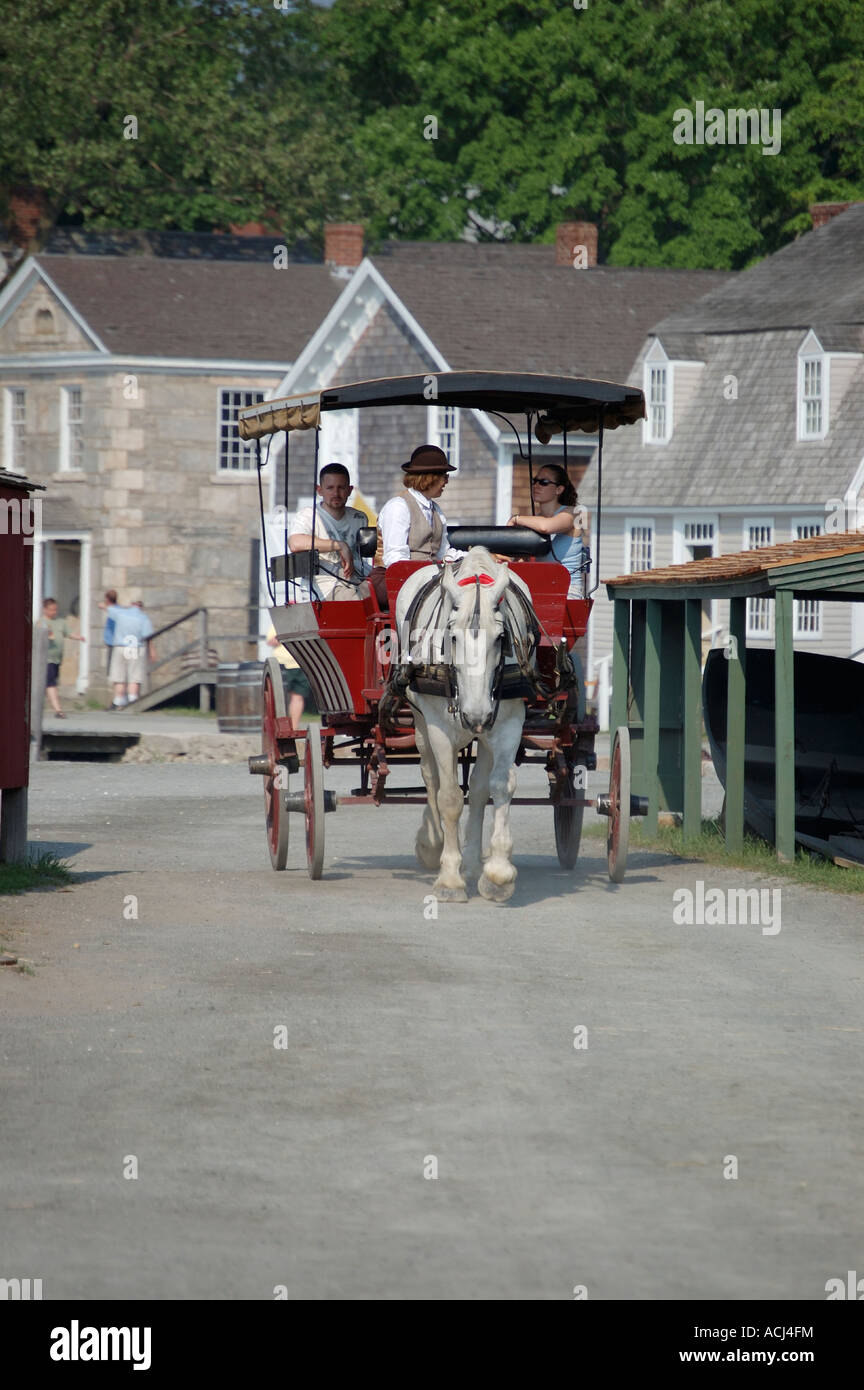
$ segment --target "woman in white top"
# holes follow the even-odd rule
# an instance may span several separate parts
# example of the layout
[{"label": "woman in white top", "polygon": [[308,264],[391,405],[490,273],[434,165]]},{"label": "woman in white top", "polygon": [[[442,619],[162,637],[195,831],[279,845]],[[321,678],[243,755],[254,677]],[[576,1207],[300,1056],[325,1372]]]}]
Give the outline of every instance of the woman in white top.
[{"label": "woman in white top", "polygon": [[408,463],[402,465],[406,491],[390,499],[379,512],[378,523],[382,539],[383,561],[385,568],[399,560],[425,560],[430,563],[461,558],[461,552],[449,547],[446,518],[437,503],[447,484],[449,473],[455,471],[442,450],[433,445],[423,445],[414,450]]}]

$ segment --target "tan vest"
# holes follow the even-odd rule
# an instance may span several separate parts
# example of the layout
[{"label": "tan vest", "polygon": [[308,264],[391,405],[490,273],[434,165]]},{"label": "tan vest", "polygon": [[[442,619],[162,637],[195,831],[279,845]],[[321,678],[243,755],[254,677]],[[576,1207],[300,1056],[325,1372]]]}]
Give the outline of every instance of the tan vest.
[{"label": "tan vest", "polygon": [[443,525],[440,514],[433,504],[432,521],[431,525],[427,520],[422,509],[410,492],[406,488],[405,497],[411,518],[408,539],[409,552],[412,560],[436,561],[443,536]]}]

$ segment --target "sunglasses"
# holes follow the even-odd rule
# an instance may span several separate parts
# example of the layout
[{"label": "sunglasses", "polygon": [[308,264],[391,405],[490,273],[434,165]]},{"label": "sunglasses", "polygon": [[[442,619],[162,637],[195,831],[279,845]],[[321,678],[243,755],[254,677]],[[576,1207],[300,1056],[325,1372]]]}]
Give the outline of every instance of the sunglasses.
[{"label": "sunglasses", "polygon": [[542,486],[556,485],[556,480],[539,477],[535,477],[532,481],[533,486],[539,485]]}]

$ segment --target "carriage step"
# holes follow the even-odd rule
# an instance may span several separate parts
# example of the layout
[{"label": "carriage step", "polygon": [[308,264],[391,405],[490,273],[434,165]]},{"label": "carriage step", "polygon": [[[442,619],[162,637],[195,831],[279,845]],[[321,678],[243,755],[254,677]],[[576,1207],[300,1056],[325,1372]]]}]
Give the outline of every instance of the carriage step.
[{"label": "carriage step", "polygon": [[[645,817],[648,813],[648,797],[630,794],[630,817]],[[611,815],[611,796],[607,792],[597,796],[595,804],[596,813],[607,817]]]},{"label": "carriage step", "polygon": [[[302,814],[306,813],[306,801],[304,792],[285,793],[283,800],[284,811]],[[324,813],[336,812],[338,806],[336,795],[332,790],[324,790]]]}]

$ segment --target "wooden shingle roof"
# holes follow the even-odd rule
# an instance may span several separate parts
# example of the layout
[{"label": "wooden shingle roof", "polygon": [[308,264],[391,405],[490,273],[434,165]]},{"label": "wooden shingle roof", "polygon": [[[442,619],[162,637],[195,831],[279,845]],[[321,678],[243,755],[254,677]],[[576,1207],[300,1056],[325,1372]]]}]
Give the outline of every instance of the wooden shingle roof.
[{"label": "wooden shingle roof", "polygon": [[854,327],[864,324],[864,275],[862,269],[864,238],[864,203],[855,204],[818,229],[809,232],[698,301],[676,309],[653,328],[661,340],[684,333],[741,333],[813,327],[817,333],[831,331],[831,348],[860,350],[860,335]]},{"label": "wooden shingle roof", "polygon": [[674,306],[687,304],[735,278],[731,272],[597,266],[580,270],[556,265],[551,245],[391,242],[372,261],[454,370],[516,371],[586,376],[624,382],[651,327]]},{"label": "wooden shingle roof", "polygon": [[857,532],[825,534],[797,541],[786,542],[764,547],[621,575],[602,581],[617,590],[632,588],[647,589],[688,588],[695,585],[726,585],[755,580],[775,580],[769,587],[775,587],[780,576],[777,571],[828,560],[859,556],[861,564],[861,578],[864,585],[864,535]]}]

